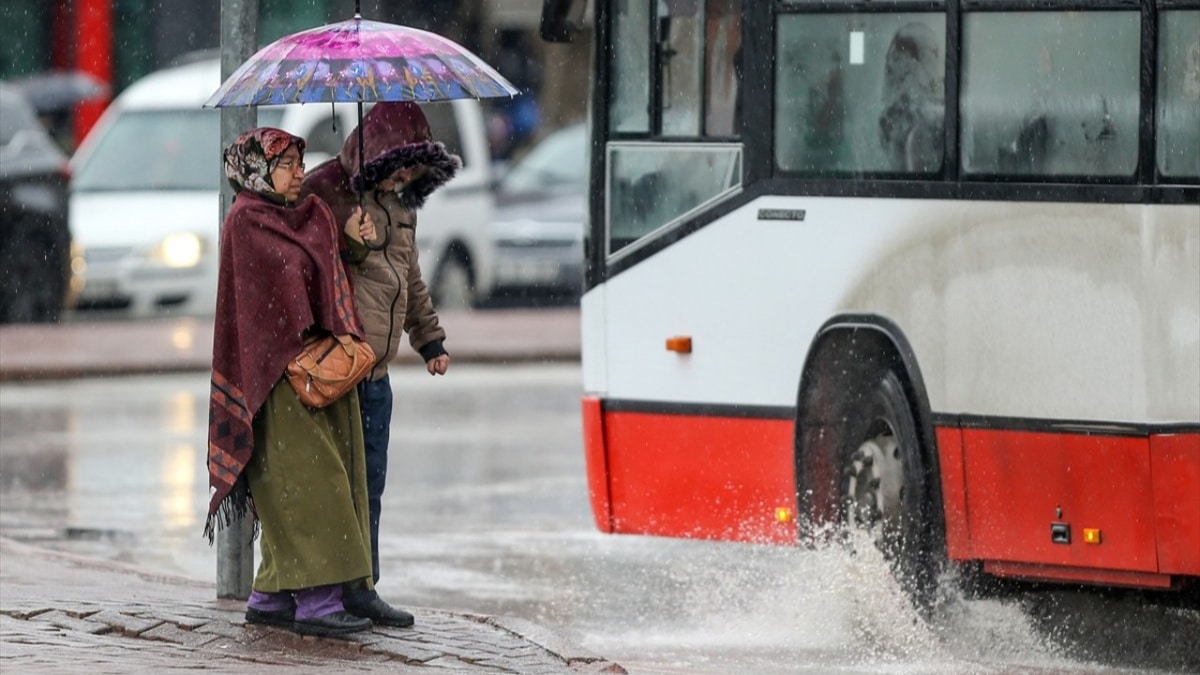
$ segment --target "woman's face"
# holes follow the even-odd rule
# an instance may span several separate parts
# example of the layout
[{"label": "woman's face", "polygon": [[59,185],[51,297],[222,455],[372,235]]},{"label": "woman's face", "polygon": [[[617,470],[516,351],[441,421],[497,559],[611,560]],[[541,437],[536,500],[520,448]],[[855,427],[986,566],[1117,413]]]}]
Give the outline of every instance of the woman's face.
[{"label": "woman's face", "polygon": [[304,174],[304,167],[299,150],[293,144],[277,159],[271,174],[272,182],[277,193],[283,196],[289,203],[294,202],[298,199],[301,189],[301,185]]}]

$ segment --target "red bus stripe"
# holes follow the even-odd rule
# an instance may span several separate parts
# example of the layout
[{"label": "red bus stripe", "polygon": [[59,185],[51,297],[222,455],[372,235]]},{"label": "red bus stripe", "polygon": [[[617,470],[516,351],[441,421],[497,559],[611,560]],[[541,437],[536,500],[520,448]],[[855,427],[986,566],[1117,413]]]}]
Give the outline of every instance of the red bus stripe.
[{"label": "red bus stripe", "polygon": [[947,555],[950,560],[964,561],[970,558],[970,542],[967,507],[967,497],[963,456],[962,433],[960,429],[955,427],[938,427],[935,432],[936,441],[938,446],[938,459],[940,466]]},{"label": "red bus stripe", "polygon": [[1051,566],[1025,563],[988,561],[984,563],[983,569],[987,573],[995,576],[1034,581],[1049,581],[1065,583],[1083,583],[1106,586],[1118,586],[1159,589],[1169,589],[1173,586],[1172,578],[1168,575],[1112,570]]},{"label": "red bus stripe", "polygon": [[1200,575],[1200,433],[1151,436],[1150,441],[1150,460],[1153,479],[1154,511],[1156,518],[1158,565],[1159,571],[1167,574]]},{"label": "red bus stripe", "polygon": [[582,402],[582,415],[585,459],[588,481],[589,500],[597,529],[602,532],[612,532],[611,507],[609,492],[608,468],[600,399],[593,397],[583,397]]},{"label": "red bus stripe", "polygon": [[[936,428],[948,556],[955,561],[979,560],[999,574],[1066,581],[1160,587],[1174,576],[1200,576],[1200,434],[1104,435],[1086,432],[943,427]],[[585,447],[590,498],[598,529],[607,532],[789,544],[797,542],[798,530],[794,519],[776,517],[795,510],[794,422],[782,419],[603,410],[603,401],[590,396],[583,401]]]},{"label": "red bus stripe", "polygon": [[697,417],[631,412],[612,412],[602,415],[606,445],[613,531],[681,537],[779,543],[796,543],[798,533],[793,516],[796,505],[793,457],[793,421],[773,419]]}]

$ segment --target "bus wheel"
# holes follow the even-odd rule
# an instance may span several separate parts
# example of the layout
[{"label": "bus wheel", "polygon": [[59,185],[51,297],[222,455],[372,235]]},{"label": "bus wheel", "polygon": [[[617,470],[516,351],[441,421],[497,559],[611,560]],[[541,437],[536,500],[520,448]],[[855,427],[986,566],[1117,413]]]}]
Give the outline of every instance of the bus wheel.
[{"label": "bus wheel", "polygon": [[928,610],[932,605],[942,564],[940,554],[939,519],[935,517],[931,467],[920,441],[913,409],[900,377],[890,368],[884,370],[859,397],[847,397],[841,440],[842,470],[840,516],[846,529],[866,532],[888,561],[896,578],[920,611]]}]

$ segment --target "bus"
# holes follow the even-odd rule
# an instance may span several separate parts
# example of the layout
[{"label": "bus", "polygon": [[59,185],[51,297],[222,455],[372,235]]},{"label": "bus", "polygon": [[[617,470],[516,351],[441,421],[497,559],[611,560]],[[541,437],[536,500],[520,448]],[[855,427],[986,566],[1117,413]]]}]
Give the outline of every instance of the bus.
[{"label": "bus", "polygon": [[1200,3],[1192,0],[598,0],[586,3],[546,0],[542,26],[544,39],[593,39],[585,293],[581,301],[584,453],[591,510],[602,532],[797,545],[869,541],[883,552],[902,587],[926,607],[942,577],[1140,589],[1198,604],[1200,581]]}]

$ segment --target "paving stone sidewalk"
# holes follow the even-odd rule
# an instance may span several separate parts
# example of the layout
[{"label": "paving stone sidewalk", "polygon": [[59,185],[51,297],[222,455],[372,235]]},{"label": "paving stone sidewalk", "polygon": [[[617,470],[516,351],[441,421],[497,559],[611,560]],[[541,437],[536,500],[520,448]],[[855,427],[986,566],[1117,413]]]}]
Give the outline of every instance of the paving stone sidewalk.
[{"label": "paving stone sidewalk", "polygon": [[166,576],[135,567],[47,550],[0,538],[0,672],[59,675],[145,674],[203,670],[222,673],[347,672],[426,673],[430,672],[550,674],[555,673],[626,673],[623,667],[571,643],[550,630],[519,618],[485,616],[410,607],[418,624],[410,629],[379,628],[342,639],[302,637],[283,629],[244,624],[242,601],[216,599],[214,585],[187,578]]}]

